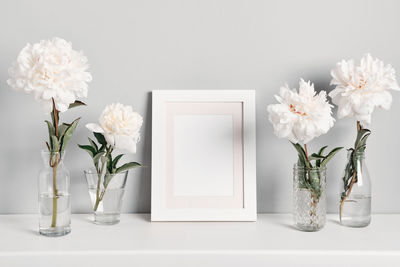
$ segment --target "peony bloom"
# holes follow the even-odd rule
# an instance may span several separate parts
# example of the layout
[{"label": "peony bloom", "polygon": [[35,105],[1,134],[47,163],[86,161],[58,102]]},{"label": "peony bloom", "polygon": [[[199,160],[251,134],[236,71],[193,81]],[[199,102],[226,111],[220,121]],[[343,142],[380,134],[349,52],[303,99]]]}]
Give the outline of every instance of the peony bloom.
[{"label": "peony bloom", "polygon": [[87,59],[83,54],[72,49],[71,43],[59,38],[54,38],[50,40],[43,40],[38,43],[32,45],[28,44],[24,47],[18,56],[16,61],[9,70],[10,79],[6,82],[16,90],[21,90],[34,95],[35,99],[41,102],[46,112],[51,112],[52,108],[52,98],[54,99],[57,111],[63,112],[67,110],[70,104],[74,103],[77,98],[87,97],[88,91],[88,87],[87,83],[92,80],[91,74],[86,71],[88,67]]},{"label": "peony bloom", "polygon": [[296,89],[290,90],[287,85],[280,88],[280,96],[275,96],[279,103],[268,105],[269,119],[273,125],[275,134],[280,138],[288,138],[291,142],[296,143],[300,142],[305,144],[312,140],[312,139],[328,132],[335,122],[331,112],[332,105],[327,102],[326,92],[322,91],[317,94],[314,89],[314,85],[301,79],[299,83],[299,92],[297,93]]},{"label": "peony bloom", "polygon": [[376,58],[374,59],[370,54],[366,54],[361,60],[360,64],[356,65],[353,60],[343,60],[336,65],[336,68],[331,71],[332,78],[331,83],[337,87],[329,94],[332,98],[334,104],[338,105],[338,118],[349,117],[354,117],[364,126],[368,126],[371,122],[371,116],[376,106],[386,110],[390,109],[392,101],[392,96],[388,89],[400,90],[395,77],[395,71],[391,65],[384,65],[383,61]]},{"label": "peony bloom", "polygon": [[119,103],[108,105],[102,113],[99,119],[99,124],[91,123],[87,124],[86,127],[93,132],[95,132],[103,134],[108,144],[114,148],[126,150],[132,153],[136,153],[136,145],[139,140],[140,134],[139,132],[143,122],[143,118],[137,113],[133,111],[131,106],[125,106]]}]

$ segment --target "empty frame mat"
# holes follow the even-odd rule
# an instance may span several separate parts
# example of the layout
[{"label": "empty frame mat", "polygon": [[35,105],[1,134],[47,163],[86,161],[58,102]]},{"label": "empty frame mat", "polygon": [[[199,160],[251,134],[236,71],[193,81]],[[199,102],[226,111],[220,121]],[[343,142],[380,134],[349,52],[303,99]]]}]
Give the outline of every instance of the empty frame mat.
[{"label": "empty frame mat", "polygon": [[[255,201],[255,170],[246,172],[245,165],[251,169],[256,157],[246,158],[245,150],[253,146],[244,140],[250,140],[249,135],[254,136],[254,129],[251,125],[252,120],[254,125],[254,116],[245,116],[247,112],[254,113],[254,103],[248,102],[252,97],[254,92],[249,90],[212,91],[208,90],[183,91],[153,91],[153,113],[152,198],[152,221],[182,221],[255,220],[255,204],[249,200]],[[250,192],[251,187],[254,192]]]},{"label": "empty frame mat", "polygon": [[231,208],[242,209],[244,205],[243,200],[243,137],[242,130],[243,112],[242,103],[215,103],[193,102],[184,103],[168,102],[166,106],[166,128],[167,146],[165,158],[166,162],[166,208]]}]

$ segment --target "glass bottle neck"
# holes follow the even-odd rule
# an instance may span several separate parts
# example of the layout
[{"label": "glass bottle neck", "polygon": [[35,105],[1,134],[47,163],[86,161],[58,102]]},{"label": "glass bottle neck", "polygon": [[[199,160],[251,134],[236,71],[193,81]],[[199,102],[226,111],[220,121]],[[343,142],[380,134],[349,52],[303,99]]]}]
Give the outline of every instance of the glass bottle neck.
[{"label": "glass bottle neck", "polygon": [[365,151],[359,151],[352,153],[354,152],[350,150],[349,152],[348,150],[348,157],[354,156],[353,157],[357,160],[364,160],[365,158]]},{"label": "glass bottle neck", "polygon": [[41,152],[42,156],[42,159],[45,166],[54,167],[52,166],[59,165],[57,166],[63,165],[63,161],[64,153],[60,154],[59,152],[54,152],[52,153],[48,151],[43,151]]}]

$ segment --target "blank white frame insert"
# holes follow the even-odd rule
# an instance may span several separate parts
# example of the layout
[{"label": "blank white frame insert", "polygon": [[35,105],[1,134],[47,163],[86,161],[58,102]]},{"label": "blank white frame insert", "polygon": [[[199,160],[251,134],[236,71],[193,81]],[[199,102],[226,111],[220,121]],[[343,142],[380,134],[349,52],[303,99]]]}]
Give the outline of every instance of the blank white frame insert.
[{"label": "blank white frame insert", "polygon": [[232,176],[233,178],[233,160],[231,160],[233,153],[233,120],[231,115],[177,115],[174,119],[174,134],[173,138],[174,142],[173,167],[174,172],[173,187],[173,196],[232,196],[234,191]]},{"label": "blank white frame insert", "polygon": [[255,90],[157,90],[153,92],[152,155],[152,221],[256,221],[256,181],[255,158]]}]

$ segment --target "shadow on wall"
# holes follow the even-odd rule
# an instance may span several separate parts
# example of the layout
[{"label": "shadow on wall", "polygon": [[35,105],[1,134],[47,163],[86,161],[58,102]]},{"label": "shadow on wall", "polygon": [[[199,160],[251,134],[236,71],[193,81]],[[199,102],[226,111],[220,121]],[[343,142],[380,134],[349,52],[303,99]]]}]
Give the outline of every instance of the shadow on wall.
[{"label": "shadow on wall", "polygon": [[[257,179],[257,210],[259,213],[272,212],[279,212],[279,207],[276,201],[278,198],[277,193],[275,193],[279,191],[277,181],[273,178],[278,177],[275,170],[270,170],[268,173],[268,177],[260,177],[260,179]],[[264,182],[269,179],[268,183]]]},{"label": "shadow on wall", "polygon": [[148,91],[147,96],[147,105],[146,114],[142,114],[145,119],[145,127],[141,134],[141,140],[140,142],[143,148],[143,153],[142,157],[138,157],[143,159],[142,165],[146,167],[140,168],[137,172],[137,177],[140,179],[138,183],[136,183],[134,190],[136,193],[137,199],[133,202],[135,203],[132,209],[136,212],[142,213],[146,212],[150,212],[151,194],[151,149],[152,127],[152,93]]},{"label": "shadow on wall", "polygon": [[[273,95],[278,95],[280,86],[286,84],[283,80],[276,88],[265,95],[263,99],[266,103],[260,104],[257,100],[257,125],[256,123],[257,132],[257,209],[259,213],[282,212],[290,212],[291,206],[289,201],[291,194],[291,185],[292,167],[291,163],[287,165],[282,163],[287,161],[290,158],[294,157],[293,149],[288,141],[284,139],[280,139],[273,134],[274,130],[272,124],[268,121],[267,105],[278,103]],[[288,81],[289,86],[293,87],[298,86],[298,79],[296,82]],[[266,135],[259,135],[260,131],[268,134]],[[259,92],[263,88],[258,88]]]}]

